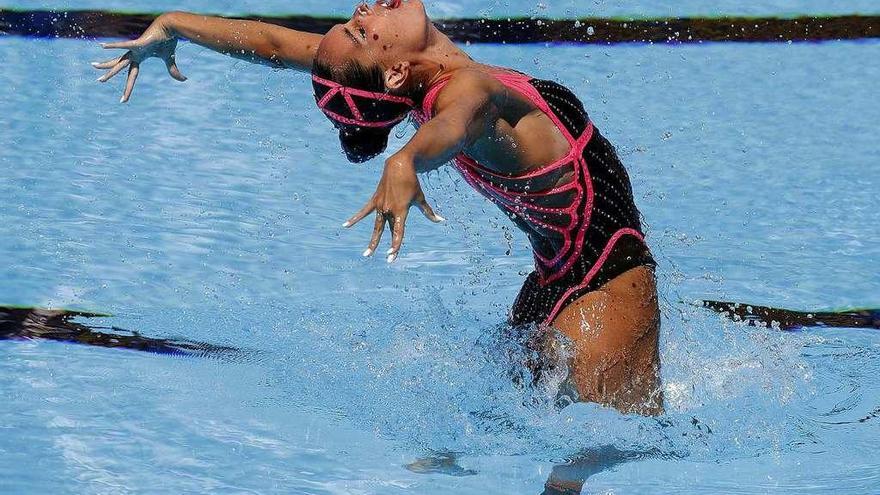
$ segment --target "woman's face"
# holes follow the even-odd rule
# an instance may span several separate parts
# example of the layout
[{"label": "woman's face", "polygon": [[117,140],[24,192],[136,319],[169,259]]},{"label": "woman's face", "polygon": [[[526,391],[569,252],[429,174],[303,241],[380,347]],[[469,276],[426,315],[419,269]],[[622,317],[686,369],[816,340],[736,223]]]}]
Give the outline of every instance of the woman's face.
[{"label": "woman's face", "polygon": [[324,37],[318,49],[317,58],[330,66],[340,66],[354,60],[367,68],[378,64],[385,69],[397,63],[410,60],[412,56],[421,52],[427,47],[431,24],[421,0],[379,0],[373,5],[363,3],[358,5],[350,21],[334,26]]}]

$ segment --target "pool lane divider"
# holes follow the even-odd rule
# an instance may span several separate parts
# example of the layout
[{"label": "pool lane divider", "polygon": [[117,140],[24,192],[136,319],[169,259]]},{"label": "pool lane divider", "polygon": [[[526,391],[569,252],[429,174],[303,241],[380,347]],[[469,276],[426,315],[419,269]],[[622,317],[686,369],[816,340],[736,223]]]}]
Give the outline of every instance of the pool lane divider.
[{"label": "pool lane divider", "polygon": [[[508,44],[549,43],[602,44],[635,43],[770,42],[810,42],[880,38],[880,15],[844,15],[840,16],[770,17],[699,17],[639,19],[610,18],[558,19],[528,18],[480,19],[441,19],[434,22],[442,31],[458,42]],[[135,38],[155,19],[156,14],[85,10],[61,11],[39,10],[0,10],[0,35],[52,38]],[[335,24],[348,21],[342,18],[303,16],[234,16],[240,19],[258,20],[308,32],[324,33]]]},{"label": "pool lane divider", "polygon": [[880,309],[855,309],[832,311],[799,311],[740,303],[705,300],[700,303],[703,307],[721,314],[737,322],[742,322],[750,326],[760,326],[788,331],[817,327],[824,328],[880,329]]},{"label": "pool lane divider", "polygon": [[81,321],[99,318],[110,318],[109,314],[71,310],[18,306],[0,306],[0,341],[50,341],[96,347],[130,350],[169,356],[213,358],[231,361],[240,361],[258,358],[261,354],[256,351],[190,340],[147,337],[135,331],[130,331],[113,326],[109,327],[100,327]]}]

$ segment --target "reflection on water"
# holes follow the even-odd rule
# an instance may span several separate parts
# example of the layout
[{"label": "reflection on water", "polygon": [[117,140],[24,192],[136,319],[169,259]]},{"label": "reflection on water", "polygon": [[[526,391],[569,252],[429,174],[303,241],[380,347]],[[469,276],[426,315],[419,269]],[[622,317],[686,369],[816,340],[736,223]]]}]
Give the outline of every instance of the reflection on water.
[{"label": "reflection on water", "polygon": [[421,458],[403,467],[410,471],[419,474],[442,474],[459,477],[464,476],[470,476],[478,474],[477,471],[461,467],[458,463],[454,453],[441,452],[433,456]]},{"label": "reflection on water", "polygon": [[[664,456],[659,450],[635,451],[621,450],[613,446],[606,446],[581,452],[578,456],[566,463],[554,467],[546,483],[542,495],[576,495],[580,494],[586,481],[592,476],[628,462],[643,460],[648,458]],[[666,457],[673,457],[667,454]]]},{"label": "reflection on water", "polygon": [[100,347],[128,349],[156,354],[197,357],[240,357],[244,352],[235,348],[194,341],[161,339],[142,336],[138,332],[112,327],[87,326],[72,320],[80,318],[97,318],[109,316],[102,314],[53,309],[0,307],[0,340],[47,340]]},{"label": "reflection on water", "polygon": [[[664,453],[657,449],[639,450],[623,450],[611,445],[583,451],[565,463],[554,466],[540,495],[577,495],[581,493],[587,480],[591,477],[625,463],[659,457],[678,458],[676,455]],[[478,475],[476,471],[459,466],[455,453],[442,452],[431,456],[419,459],[405,466],[409,471],[419,474],[442,474],[456,477]]]}]

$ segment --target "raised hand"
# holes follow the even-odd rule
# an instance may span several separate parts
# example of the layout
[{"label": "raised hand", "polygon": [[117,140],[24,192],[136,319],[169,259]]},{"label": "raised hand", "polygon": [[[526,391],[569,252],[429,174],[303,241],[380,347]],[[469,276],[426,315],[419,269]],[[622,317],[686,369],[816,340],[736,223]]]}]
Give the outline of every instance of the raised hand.
[{"label": "raised hand", "polygon": [[165,61],[170,77],[182,82],[187,78],[182,75],[176,64],[175,55],[177,43],[177,38],[171,31],[165,21],[165,16],[159,16],[140,37],[134,40],[100,44],[104,49],[124,49],[128,51],[121,56],[102,62],[94,62],[90,64],[97,69],[108,71],[97,80],[102,83],[107,81],[124,69],[128,67],[128,75],[123,95],[120,102],[128,102],[139,73],[140,63],[151,57],[156,57]]},{"label": "raised hand", "polygon": [[444,221],[443,217],[436,214],[426,200],[419,183],[413,163],[392,159],[387,162],[381,179],[373,196],[362,209],[343,225],[347,228],[353,226],[375,210],[376,216],[372,237],[367,249],[363,254],[366,258],[376,251],[386,226],[390,223],[392,238],[391,248],[387,252],[387,260],[390,264],[397,258],[403,241],[406,220],[411,206],[416,205],[428,219],[436,223]]}]

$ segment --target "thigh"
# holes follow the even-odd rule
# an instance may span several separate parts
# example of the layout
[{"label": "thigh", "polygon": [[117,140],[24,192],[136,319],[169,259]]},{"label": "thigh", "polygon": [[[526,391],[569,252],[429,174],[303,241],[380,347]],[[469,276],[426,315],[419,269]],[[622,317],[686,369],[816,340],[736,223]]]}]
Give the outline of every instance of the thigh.
[{"label": "thigh", "polygon": [[554,321],[552,325],[574,342],[574,352],[571,363],[571,373],[582,400],[604,404],[628,413],[652,414],[661,412],[662,402],[659,377],[659,314],[654,273],[650,267],[640,266],[623,273],[595,291],[586,294],[566,307]]}]

